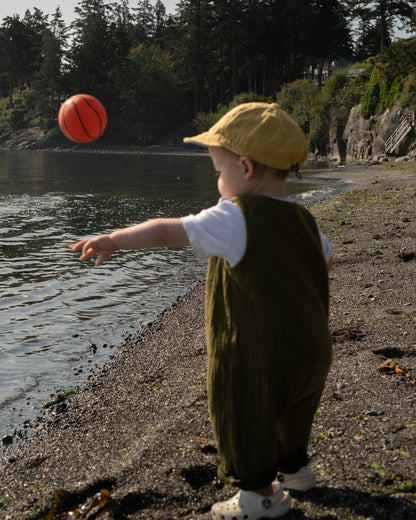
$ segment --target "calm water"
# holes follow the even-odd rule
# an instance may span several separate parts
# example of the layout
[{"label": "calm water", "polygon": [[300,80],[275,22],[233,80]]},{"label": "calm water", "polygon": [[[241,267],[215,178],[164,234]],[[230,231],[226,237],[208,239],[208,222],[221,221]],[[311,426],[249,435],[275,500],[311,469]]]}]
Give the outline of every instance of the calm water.
[{"label": "calm water", "polygon": [[[43,404],[57,391],[79,385],[114,353],[124,337],[152,320],[205,274],[205,265],[195,259],[190,249],[119,253],[99,269],[79,262],[78,257],[67,248],[69,244],[85,236],[106,232],[154,217],[181,216],[214,204],[217,199],[216,183],[209,156],[146,155],[38,152],[0,152],[0,436],[39,414]],[[291,195],[305,203],[346,190],[346,183],[323,178],[321,170],[305,170],[303,181],[290,181],[289,187]]]}]

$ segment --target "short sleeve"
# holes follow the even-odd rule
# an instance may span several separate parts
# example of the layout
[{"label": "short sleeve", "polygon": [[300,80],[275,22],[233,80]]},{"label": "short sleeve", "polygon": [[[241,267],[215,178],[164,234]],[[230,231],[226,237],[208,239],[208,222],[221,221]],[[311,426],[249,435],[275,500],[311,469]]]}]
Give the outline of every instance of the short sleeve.
[{"label": "short sleeve", "polygon": [[247,242],[247,236],[245,220],[242,212],[236,203],[222,196],[217,205],[202,211],[196,215],[191,215],[181,218],[190,243],[197,257],[201,259],[206,259],[217,256],[226,259],[232,268],[240,261],[244,254]]}]

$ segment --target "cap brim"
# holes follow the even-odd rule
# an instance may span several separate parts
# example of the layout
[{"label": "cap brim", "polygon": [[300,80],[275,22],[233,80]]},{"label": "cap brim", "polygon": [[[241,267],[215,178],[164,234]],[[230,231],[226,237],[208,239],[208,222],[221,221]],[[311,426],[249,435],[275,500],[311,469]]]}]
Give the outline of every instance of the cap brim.
[{"label": "cap brim", "polygon": [[204,132],[198,135],[190,137],[185,137],[182,142],[189,143],[207,147],[214,146],[219,146],[217,147],[223,146],[218,137],[209,132]]}]

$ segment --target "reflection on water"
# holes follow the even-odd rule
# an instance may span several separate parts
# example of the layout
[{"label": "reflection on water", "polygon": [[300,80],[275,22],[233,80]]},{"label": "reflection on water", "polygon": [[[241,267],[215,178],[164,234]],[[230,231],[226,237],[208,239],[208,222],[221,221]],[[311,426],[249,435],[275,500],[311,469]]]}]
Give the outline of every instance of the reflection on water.
[{"label": "reflection on water", "polygon": [[[80,384],[93,369],[105,362],[126,333],[135,331],[143,324],[152,320],[197,280],[204,277],[205,265],[196,260],[189,248],[141,252],[120,252],[99,269],[80,263],[67,246],[82,237],[112,230],[151,218],[179,216],[196,212],[215,203],[218,198],[214,173],[209,156],[103,154],[38,152],[0,152],[0,433],[36,415],[42,402],[55,390]],[[307,171],[303,181],[290,181],[289,190],[293,196],[307,202],[341,189],[340,183],[318,178],[315,171]]]}]

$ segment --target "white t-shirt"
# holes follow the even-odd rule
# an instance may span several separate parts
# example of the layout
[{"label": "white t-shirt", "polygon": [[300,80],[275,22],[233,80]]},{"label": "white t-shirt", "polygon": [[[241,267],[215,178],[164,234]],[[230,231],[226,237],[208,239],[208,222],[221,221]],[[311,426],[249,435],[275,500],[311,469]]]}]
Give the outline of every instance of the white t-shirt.
[{"label": "white t-shirt", "polygon": [[[225,197],[221,197],[216,205],[200,212],[199,214],[186,216],[181,219],[188,237],[190,243],[197,257],[201,259],[206,259],[217,256],[223,258],[233,267],[241,260],[245,252],[247,241],[247,235],[245,219],[240,207],[236,203]],[[332,253],[332,247],[328,239],[319,231],[325,258],[328,263]],[[283,200],[289,202],[294,202],[289,198],[283,198],[279,200]]]}]

